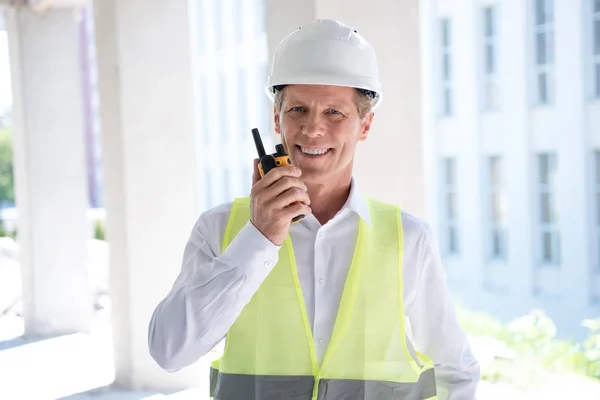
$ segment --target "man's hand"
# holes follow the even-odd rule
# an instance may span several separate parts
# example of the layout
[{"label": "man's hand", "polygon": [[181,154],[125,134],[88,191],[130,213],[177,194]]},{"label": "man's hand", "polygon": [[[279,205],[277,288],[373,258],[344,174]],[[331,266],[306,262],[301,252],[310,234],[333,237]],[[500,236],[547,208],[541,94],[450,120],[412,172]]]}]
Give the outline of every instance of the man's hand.
[{"label": "man's hand", "polygon": [[305,184],[299,178],[302,172],[299,168],[292,166],[279,167],[271,169],[261,180],[258,168],[258,159],[254,159],[253,185],[250,198],[251,222],[265,237],[278,246],[283,243],[289,231],[291,220],[299,214],[309,215],[312,211],[308,206],[310,202]]}]

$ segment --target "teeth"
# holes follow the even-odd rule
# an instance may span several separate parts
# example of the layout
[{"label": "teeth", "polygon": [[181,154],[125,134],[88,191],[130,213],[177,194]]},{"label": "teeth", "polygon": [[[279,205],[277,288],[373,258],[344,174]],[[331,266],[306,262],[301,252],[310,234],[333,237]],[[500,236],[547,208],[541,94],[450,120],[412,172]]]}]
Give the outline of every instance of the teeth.
[{"label": "teeth", "polygon": [[306,154],[317,155],[321,155],[327,152],[329,150],[327,149],[310,149],[302,147],[301,146],[301,151]]}]

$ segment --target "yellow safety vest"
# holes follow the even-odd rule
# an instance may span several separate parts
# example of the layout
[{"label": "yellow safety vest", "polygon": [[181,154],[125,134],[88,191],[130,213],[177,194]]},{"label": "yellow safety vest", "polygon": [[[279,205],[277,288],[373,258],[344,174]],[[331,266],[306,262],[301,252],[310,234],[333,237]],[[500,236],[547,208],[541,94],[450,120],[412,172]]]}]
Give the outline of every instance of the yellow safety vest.
[{"label": "yellow safety vest", "polygon": [[[403,253],[403,235],[400,208],[367,198],[368,209],[371,221],[370,228],[360,219],[355,251],[345,284],[331,340],[321,366],[317,363],[315,345],[307,316],[290,237],[286,239],[279,252],[279,260],[228,332],[223,356],[212,363],[210,381],[210,396],[216,400],[288,400],[391,399],[414,400],[437,399],[433,362],[424,355],[417,353],[423,367],[419,366],[410,355],[405,338],[402,267]],[[249,197],[234,200],[222,246],[223,252],[239,230],[250,220]]]}]

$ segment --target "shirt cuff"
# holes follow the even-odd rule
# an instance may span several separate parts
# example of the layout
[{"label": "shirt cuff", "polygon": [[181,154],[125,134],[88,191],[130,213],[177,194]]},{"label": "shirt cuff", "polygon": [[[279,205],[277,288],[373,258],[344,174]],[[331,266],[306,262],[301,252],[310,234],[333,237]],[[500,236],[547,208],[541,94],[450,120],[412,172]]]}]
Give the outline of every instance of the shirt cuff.
[{"label": "shirt cuff", "polygon": [[236,266],[249,282],[254,282],[259,285],[266,277],[278,261],[278,253],[281,246],[277,246],[268,239],[267,239],[249,220],[230,243],[225,250],[222,257],[226,259],[228,263]]}]

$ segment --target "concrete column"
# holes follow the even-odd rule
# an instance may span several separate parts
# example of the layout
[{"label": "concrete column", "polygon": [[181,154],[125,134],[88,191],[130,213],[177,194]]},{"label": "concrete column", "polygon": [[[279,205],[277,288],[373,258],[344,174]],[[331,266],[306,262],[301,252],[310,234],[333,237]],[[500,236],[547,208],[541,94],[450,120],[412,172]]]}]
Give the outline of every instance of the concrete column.
[{"label": "concrete column", "polygon": [[198,214],[195,188],[196,166],[196,150],[193,105],[193,87],[187,2],[98,0],[95,4],[96,39],[99,79],[105,198],[107,214],[107,237],[110,247],[110,280],[113,305],[113,324],[116,379],[116,385],[132,388],[174,389],[195,386],[208,379],[208,366],[187,368],[179,373],[169,374],[161,370],[148,354],[147,331],[153,309],[166,295],[180,270],[183,249]]},{"label": "concrete column", "polygon": [[426,209],[425,204],[421,134],[421,123],[419,27],[419,2],[415,0],[390,1],[384,0],[373,0],[366,6],[361,0],[317,0],[297,2],[289,0],[267,0],[267,25],[269,60],[273,57],[275,49],[280,40],[298,26],[317,18],[335,18],[353,27],[372,43],[377,53],[380,77],[383,83],[384,97],[383,103],[376,111],[371,136],[364,142],[359,144],[355,163],[355,175],[363,191],[381,200],[400,204],[406,211],[424,218]]},{"label": "concrete column", "polygon": [[82,110],[81,73],[78,56],[79,48],[76,15],[72,9],[50,10],[41,16],[21,7],[7,9],[7,19],[13,91],[14,147],[16,199],[19,212],[18,238],[21,249],[21,262],[23,278],[23,299],[26,335],[45,335],[87,330],[92,311],[91,293],[85,268],[86,260],[87,221],[86,217],[87,199]]}]

